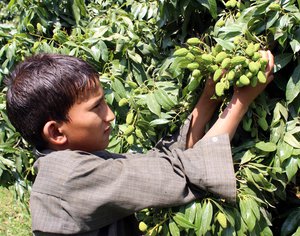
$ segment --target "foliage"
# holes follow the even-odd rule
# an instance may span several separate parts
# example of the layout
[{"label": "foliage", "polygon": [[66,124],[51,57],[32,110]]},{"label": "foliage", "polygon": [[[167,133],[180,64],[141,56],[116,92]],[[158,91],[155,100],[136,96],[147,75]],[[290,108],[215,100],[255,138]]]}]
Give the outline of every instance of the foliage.
[{"label": "foliage", "polygon": [[[31,225],[30,224],[31,221],[29,212],[27,210],[29,209],[24,209],[24,205],[20,201],[16,200],[14,190],[13,188],[8,188],[0,187],[0,205],[1,209],[0,216],[0,235],[11,236],[16,236],[14,235],[23,236],[27,236],[31,235],[30,232]],[[26,194],[25,200],[28,201],[28,194]]]},{"label": "foliage", "polygon": [[[205,77],[192,88],[192,73],[186,67],[186,59],[173,56],[174,50],[187,47],[186,39],[197,36],[201,45],[205,46],[207,53],[218,44],[228,51],[232,51],[237,36],[244,38],[248,42],[259,43],[263,48],[270,49],[276,57],[275,80],[253,104],[244,118],[233,141],[233,155],[238,186],[238,199],[236,205],[231,205],[220,199],[209,197],[179,208],[165,209],[145,209],[137,214],[138,218],[147,225],[147,234],[180,235],[227,235],[269,235],[281,231],[282,235],[296,235],[299,224],[299,197],[300,137],[300,87],[298,58],[300,47],[300,19],[299,2],[283,0],[279,1],[261,0],[253,1],[179,0],[141,1],[126,0],[99,0],[47,1],[12,0],[0,2],[0,84],[1,92],[0,96],[1,128],[0,147],[3,154],[0,158],[0,177],[1,185],[15,185],[22,197],[23,190],[29,188],[34,175],[32,168],[33,157],[30,151],[30,147],[13,128],[7,119],[5,108],[5,86],[2,80],[16,64],[27,56],[41,52],[61,53],[80,57],[94,65],[101,75],[101,80],[106,92],[106,99],[116,113],[116,120],[112,134],[109,150],[116,152],[138,151],[144,152],[152,147],[161,137],[174,133],[189,113],[202,89]],[[264,118],[263,127],[259,121],[260,117]]]}]

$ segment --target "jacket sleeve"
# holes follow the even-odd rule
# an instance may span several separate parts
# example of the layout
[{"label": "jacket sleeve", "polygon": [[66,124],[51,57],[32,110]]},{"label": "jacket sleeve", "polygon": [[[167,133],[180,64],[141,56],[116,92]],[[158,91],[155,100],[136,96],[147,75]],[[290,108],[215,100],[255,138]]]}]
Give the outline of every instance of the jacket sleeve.
[{"label": "jacket sleeve", "polygon": [[198,142],[195,148],[186,150],[176,149],[171,150],[172,155],[167,155],[163,152],[153,151],[141,158],[129,158],[124,156],[116,155],[112,158],[105,159],[90,155],[85,156],[87,157],[74,158],[75,165],[65,183],[62,198],[62,207],[72,219],[83,224],[89,229],[98,228],[112,223],[119,219],[131,214],[141,209],[151,207],[164,207],[175,206],[187,203],[195,199],[202,190],[208,191],[217,195],[230,201],[234,201],[235,197],[235,180],[228,136],[220,136]]}]

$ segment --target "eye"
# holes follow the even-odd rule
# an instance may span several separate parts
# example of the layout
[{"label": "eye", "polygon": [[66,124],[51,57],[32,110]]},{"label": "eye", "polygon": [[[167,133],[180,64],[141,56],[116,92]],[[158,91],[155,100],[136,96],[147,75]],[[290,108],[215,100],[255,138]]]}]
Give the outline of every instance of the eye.
[{"label": "eye", "polygon": [[100,102],[96,103],[98,104],[95,104],[94,108],[96,108],[100,106]]},{"label": "eye", "polygon": [[94,106],[93,109],[98,109],[104,105],[105,103],[104,99],[99,100]]},{"label": "eye", "polygon": [[92,108],[95,109],[96,109],[100,107],[101,106],[101,102],[96,103],[98,104],[94,104],[96,105]]}]

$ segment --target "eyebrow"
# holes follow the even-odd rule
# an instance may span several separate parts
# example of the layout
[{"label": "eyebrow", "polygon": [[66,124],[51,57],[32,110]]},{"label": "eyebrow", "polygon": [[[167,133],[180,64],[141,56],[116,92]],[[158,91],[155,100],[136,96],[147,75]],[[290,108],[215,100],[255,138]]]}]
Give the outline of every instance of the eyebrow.
[{"label": "eyebrow", "polygon": [[92,109],[96,106],[104,99],[104,95],[102,94],[101,96],[96,99],[96,100],[92,102],[90,108]]}]

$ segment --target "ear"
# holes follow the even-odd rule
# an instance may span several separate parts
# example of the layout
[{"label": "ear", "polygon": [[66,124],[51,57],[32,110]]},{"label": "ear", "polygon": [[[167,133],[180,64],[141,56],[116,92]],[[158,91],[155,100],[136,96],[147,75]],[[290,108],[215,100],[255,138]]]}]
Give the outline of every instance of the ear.
[{"label": "ear", "polygon": [[67,142],[67,136],[62,132],[61,131],[60,126],[61,128],[61,124],[56,121],[52,120],[46,123],[43,128],[43,135],[50,147],[53,146],[60,147],[66,144]]}]

